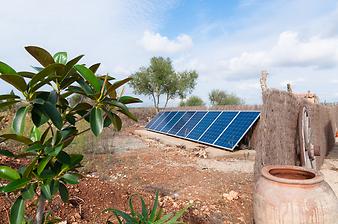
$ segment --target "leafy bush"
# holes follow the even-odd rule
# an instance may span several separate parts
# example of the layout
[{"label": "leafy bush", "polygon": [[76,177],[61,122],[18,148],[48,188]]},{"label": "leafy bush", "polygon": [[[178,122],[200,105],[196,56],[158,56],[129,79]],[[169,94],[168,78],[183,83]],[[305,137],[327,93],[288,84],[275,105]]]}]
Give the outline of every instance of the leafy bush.
[{"label": "leafy bush", "polygon": [[[158,192],[156,192],[155,199],[151,210],[149,212],[144,200],[140,195],[136,194],[132,195],[129,199],[130,214],[120,210],[112,208],[105,209],[103,212],[107,212],[111,211],[116,218],[120,224],[124,223],[129,224],[172,224],[183,223],[178,221],[184,214],[188,210],[189,206],[179,211],[175,214],[171,213],[163,215],[163,209],[161,208],[158,209]],[[133,199],[136,195],[140,199],[142,208],[141,207],[141,212],[135,211],[134,206]],[[112,224],[108,217],[107,224]]]},{"label": "leafy bush", "polygon": [[[136,121],[135,116],[130,112],[126,104],[141,102],[137,98],[117,95],[115,90],[132,79],[130,77],[116,82],[113,77],[107,75],[99,76],[95,75],[100,63],[88,67],[78,63],[83,56],[83,54],[68,61],[66,52],[59,52],[52,56],[44,49],[34,46],[30,46],[25,49],[44,67],[34,67],[37,71],[36,73],[24,71],[17,72],[7,64],[0,62],[0,78],[17,89],[20,95],[8,94],[0,95],[0,109],[8,106],[21,105],[14,117],[12,125],[13,133],[0,135],[0,143],[11,139],[25,145],[24,151],[17,154],[7,150],[0,150],[0,154],[9,157],[23,157],[29,160],[28,165],[16,169],[6,166],[0,166],[0,178],[7,180],[8,184],[0,188],[1,192],[7,193],[12,192],[17,193],[18,197],[10,209],[10,223],[19,224],[24,223],[25,202],[31,200],[37,200],[36,223],[41,224],[46,216],[44,209],[45,202],[52,199],[58,192],[63,201],[67,202],[69,197],[67,188],[67,184],[78,184],[80,176],[77,170],[83,158],[83,154],[69,154],[63,150],[71,144],[74,138],[90,130],[98,137],[104,128],[111,126],[120,131],[122,124],[120,113]],[[71,105],[67,100],[76,94],[80,95],[84,100]],[[26,123],[30,121],[34,124],[29,134],[25,134]],[[78,123],[82,120],[86,121],[88,128],[80,129]]]},{"label": "leafy bush", "polygon": [[215,106],[222,105],[240,105],[244,104],[244,101],[240,98],[233,94],[226,93],[225,91],[217,89],[213,90],[209,93],[209,98],[211,105]]},{"label": "leafy bush", "polygon": [[205,104],[204,102],[200,97],[196,96],[192,96],[190,97],[185,101],[181,101],[180,103],[180,107],[191,106],[204,106]]}]

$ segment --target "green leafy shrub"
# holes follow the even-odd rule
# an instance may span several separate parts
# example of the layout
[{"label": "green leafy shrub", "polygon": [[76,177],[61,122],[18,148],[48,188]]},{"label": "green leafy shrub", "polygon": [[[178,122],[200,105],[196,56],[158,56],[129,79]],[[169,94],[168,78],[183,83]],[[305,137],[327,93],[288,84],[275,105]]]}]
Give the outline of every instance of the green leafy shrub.
[{"label": "green leafy shrub", "polygon": [[[103,212],[113,212],[113,217],[114,215],[120,224],[126,223],[127,224],[173,224],[184,223],[179,221],[189,207],[184,208],[174,214],[175,213],[163,214],[163,209],[158,207],[159,201],[158,192],[156,192],[155,199],[151,210],[149,212],[146,205],[144,199],[140,195],[136,194],[130,196],[129,200],[129,204],[130,214],[120,210],[112,208],[105,209]],[[133,199],[135,196],[139,198],[141,202],[141,212],[136,211],[134,208],[134,203]],[[112,224],[108,217],[107,224]]]},{"label": "green leafy shrub", "polygon": [[205,104],[204,102],[200,97],[196,96],[191,96],[185,101],[181,101],[179,106],[181,107],[190,106],[204,106]]},{"label": "green leafy shrub", "polygon": [[[118,96],[115,90],[132,79],[128,78],[114,82],[114,78],[108,75],[99,76],[95,75],[99,67],[100,63],[87,67],[83,64],[78,64],[83,55],[68,61],[66,52],[59,52],[52,56],[44,49],[30,45],[26,49],[43,67],[34,67],[38,72],[18,72],[5,63],[0,62],[0,78],[14,87],[19,94],[8,94],[0,95],[0,109],[8,106],[21,105],[14,117],[12,125],[13,133],[0,135],[0,142],[11,140],[24,144],[24,150],[18,154],[7,150],[0,150],[0,154],[9,157],[23,157],[29,160],[29,164],[16,169],[6,166],[0,166],[0,178],[9,181],[6,185],[0,188],[1,192],[9,193],[16,192],[18,196],[11,208],[10,215],[10,223],[17,224],[24,224],[25,214],[25,203],[30,200],[37,200],[36,224],[43,223],[47,213],[43,210],[46,200],[51,201],[58,192],[64,202],[68,202],[69,194],[67,188],[67,184],[78,184],[80,176],[77,170],[83,158],[83,154],[70,154],[63,150],[71,144],[75,137],[88,131],[92,131],[95,136],[99,136],[104,128],[112,126],[117,130],[121,130],[122,124],[120,113],[136,121],[136,117],[128,110],[127,104],[141,102],[138,98],[127,96]],[[75,95],[79,95],[85,100],[77,101],[70,106],[69,99]],[[87,125],[86,129],[80,129],[78,123],[82,120],[86,121]],[[27,122],[32,122],[33,126],[29,133],[25,132]]]},{"label": "green leafy shrub", "polygon": [[229,105],[242,105],[245,103],[243,99],[240,98],[234,94],[230,94],[222,90],[217,89],[213,89],[209,94],[209,99],[212,106]]}]

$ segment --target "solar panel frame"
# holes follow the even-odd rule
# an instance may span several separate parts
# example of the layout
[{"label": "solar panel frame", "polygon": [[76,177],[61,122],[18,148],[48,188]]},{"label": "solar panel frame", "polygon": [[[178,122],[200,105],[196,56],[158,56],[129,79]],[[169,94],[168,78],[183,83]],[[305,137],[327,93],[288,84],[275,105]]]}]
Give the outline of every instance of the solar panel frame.
[{"label": "solar panel frame", "polygon": [[[165,112],[170,112],[166,115],[168,116],[170,113],[174,112],[186,112],[182,116],[172,127],[172,128],[180,121],[187,112],[194,112],[194,113],[182,126],[175,134],[169,133],[171,129],[167,132],[160,132],[156,130],[149,128],[146,129],[148,130],[164,134],[187,140],[188,140],[199,143],[212,146],[223,149],[233,151],[234,149],[242,139],[248,131],[259,118],[260,116],[260,111],[254,110],[244,110],[246,111],[240,110],[209,110],[211,111],[203,110],[194,110],[188,111],[176,110],[174,111],[163,111],[163,114],[160,116],[163,116]],[[240,137],[238,141],[231,148],[222,146],[222,145],[215,144],[220,137],[236,119],[237,117],[241,112],[253,112],[257,113],[256,117],[255,118],[246,129]],[[204,142],[199,140],[211,126],[223,112],[237,112],[236,116],[232,119],[230,123],[228,124],[217,138],[213,143]],[[204,118],[209,112],[221,112],[207,128],[199,138],[198,140],[192,139],[187,137],[197,126]],[[199,120],[185,136],[186,137],[182,136],[178,135],[178,134],[190,121],[197,113],[197,112],[201,112],[205,113]],[[167,122],[168,123],[176,114]]]},{"label": "solar panel frame", "polygon": [[148,129],[155,131],[155,129],[163,120],[164,119],[172,112],[169,111],[164,111],[163,115],[154,122],[153,125]]},{"label": "solar panel frame", "polygon": [[[233,121],[238,115],[241,112],[229,111],[223,111],[214,121],[200,137],[198,140],[198,141],[203,143],[212,144],[214,143],[216,139],[220,138],[219,137]],[[216,136],[215,140],[213,140],[213,142],[210,142],[203,140],[202,139],[207,136],[206,135],[211,128],[218,122],[219,122],[219,119],[221,119],[222,115],[227,116],[225,115],[229,114],[232,113],[236,113],[232,116],[234,117],[230,117],[230,120],[228,124],[226,124],[226,125],[220,133]]]},{"label": "solar panel frame", "polygon": [[[189,133],[186,137],[188,139],[198,141],[198,140],[206,131],[210,126],[211,125],[212,125],[223,112],[224,111],[208,111],[208,112]],[[194,132],[195,128],[200,127],[197,125],[200,125],[203,121],[204,123],[204,119],[206,119],[209,113],[210,114],[216,114],[217,112],[218,114],[211,123],[206,126],[204,131],[201,133],[199,134],[200,133],[196,133],[200,135],[198,137],[197,139],[190,137],[192,136],[188,137],[190,136],[188,135],[193,135],[193,130]]]},{"label": "solar panel frame", "polygon": [[[186,112],[179,120],[167,133],[167,134],[172,135],[176,136],[175,135],[185,126],[185,124],[189,122],[189,120],[193,117],[196,112],[197,111],[186,111]],[[182,123],[181,127],[175,132],[172,133],[173,128],[175,131],[176,129],[176,124],[177,126],[186,115],[190,116],[187,114],[190,113],[188,114],[192,113],[189,118],[185,121],[182,121],[185,123]]]},{"label": "solar panel frame", "polygon": [[[160,132],[160,131],[166,124],[170,122],[177,113],[177,111],[171,111],[168,115],[168,116],[163,119],[156,128],[154,128],[155,131]],[[164,125],[163,126],[163,127],[160,126]]]},{"label": "solar panel frame", "polygon": [[[173,116],[171,120],[167,122],[167,124],[159,131],[162,133],[163,133],[167,134],[172,127],[183,117],[186,112],[184,111],[176,111],[178,112]],[[166,132],[166,127],[168,126],[171,125],[171,126]],[[174,120],[175,118],[176,120],[177,116],[180,116],[177,121]],[[171,124],[173,121],[176,123]],[[183,113],[183,114],[181,113],[184,112]],[[183,115],[179,115],[181,114]]]},{"label": "solar panel frame", "polygon": [[[260,116],[260,112],[258,111],[240,111],[237,116],[240,115],[241,112],[256,112],[257,114],[255,118],[253,120],[248,126],[245,130],[245,131],[241,132],[243,133],[238,139],[232,147],[225,147],[218,144],[215,144],[218,140],[223,134],[230,126],[230,123],[229,125],[223,132],[219,137],[219,138],[215,140],[214,145],[221,148],[227,149],[233,151],[235,148],[245,135],[250,129],[253,125],[259,118]],[[234,119],[232,123],[236,120]]]},{"label": "solar panel frame", "polygon": [[[187,121],[185,125],[175,134],[175,136],[180,137],[186,139],[186,138],[189,134],[198,124],[208,113],[208,111],[196,111],[194,115],[188,120],[190,121]],[[186,124],[187,126],[188,124],[191,120],[192,119],[196,116],[197,116],[199,112],[204,113],[200,119],[199,117],[199,121],[197,121],[195,125],[192,126],[188,133],[182,136],[183,135],[179,135],[179,134],[184,127],[185,129]]]},{"label": "solar panel frame", "polygon": [[145,127],[146,129],[150,128],[152,124],[156,122],[163,114],[165,112],[162,111],[160,112],[157,114],[156,114],[154,118],[150,121],[149,122]]}]

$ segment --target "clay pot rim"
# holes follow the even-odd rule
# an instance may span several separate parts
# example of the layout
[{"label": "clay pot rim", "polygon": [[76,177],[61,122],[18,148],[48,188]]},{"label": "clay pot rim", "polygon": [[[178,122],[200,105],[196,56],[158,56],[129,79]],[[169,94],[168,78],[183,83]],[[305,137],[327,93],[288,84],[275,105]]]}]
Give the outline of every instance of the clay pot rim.
[{"label": "clay pot rim", "polygon": [[[324,181],[323,175],[315,170],[297,166],[285,165],[269,165],[264,167],[263,167],[261,172],[263,177],[270,180],[281,183],[289,184],[302,185],[311,185],[319,183],[323,181]],[[293,170],[306,172],[311,173],[315,176],[314,177],[310,179],[293,179],[281,178],[270,174],[270,171],[274,169],[289,170]]]}]

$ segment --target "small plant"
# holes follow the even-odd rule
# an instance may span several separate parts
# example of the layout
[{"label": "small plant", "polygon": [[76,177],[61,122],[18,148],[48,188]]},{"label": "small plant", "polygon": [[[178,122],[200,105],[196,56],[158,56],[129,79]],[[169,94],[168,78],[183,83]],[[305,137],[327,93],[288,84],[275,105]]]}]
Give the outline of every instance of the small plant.
[{"label": "small plant", "polygon": [[[112,208],[105,209],[103,212],[109,212],[110,210],[114,214],[108,218],[106,224],[113,224],[109,219],[113,216],[115,216],[119,224],[124,224],[122,223],[129,224],[178,224],[184,222],[179,221],[184,214],[190,206],[184,208],[174,214],[175,213],[163,214],[163,209],[158,206],[159,202],[158,193],[157,191],[156,194],[155,199],[151,210],[149,212],[144,200],[140,195],[134,194],[129,198],[129,202],[130,214],[120,210]],[[134,204],[133,200],[135,196],[139,198],[141,202],[141,213],[134,210]]]},{"label": "small plant", "polygon": [[[0,95],[0,109],[14,105],[19,108],[16,112],[12,125],[13,133],[0,135],[0,143],[11,139],[25,145],[22,152],[18,154],[0,148],[0,154],[9,157],[28,158],[28,164],[17,169],[6,166],[0,166],[0,178],[8,181],[9,183],[0,188],[0,192],[11,193],[17,193],[17,198],[10,210],[10,224],[21,224],[33,219],[25,213],[25,202],[36,200],[37,207],[35,223],[40,224],[45,222],[47,214],[44,209],[46,200],[51,201],[58,192],[64,202],[68,201],[69,195],[66,184],[78,184],[80,175],[77,170],[81,165],[83,154],[69,154],[64,149],[71,144],[74,138],[90,130],[96,136],[100,135],[104,128],[112,126],[117,130],[121,130],[122,122],[119,116],[123,114],[136,121],[135,116],[130,113],[126,104],[141,102],[138,98],[127,96],[117,96],[116,89],[132,79],[128,78],[114,82],[114,78],[108,75],[99,76],[95,75],[100,63],[87,67],[83,64],[78,64],[83,55],[68,61],[66,52],[58,52],[53,56],[41,47],[30,46],[25,49],[44,67],[34,67],[37,71],[36,73],[24,71],[17,72],[7,64],[0,62],[0,78],[17,89],[18,95],[12,92],[10,94]],[[82,100],[69,103],[69,98],[80,95]],[[86,121],[88,128],[80,129],[78,124],[82,120]],[[34,124],[29,133],[25,131],[28,122]]]}]

